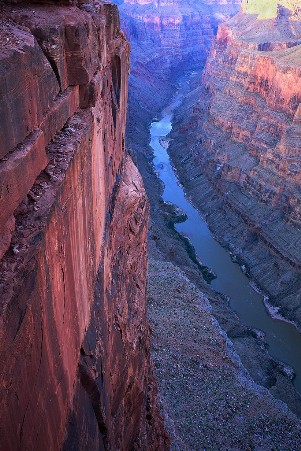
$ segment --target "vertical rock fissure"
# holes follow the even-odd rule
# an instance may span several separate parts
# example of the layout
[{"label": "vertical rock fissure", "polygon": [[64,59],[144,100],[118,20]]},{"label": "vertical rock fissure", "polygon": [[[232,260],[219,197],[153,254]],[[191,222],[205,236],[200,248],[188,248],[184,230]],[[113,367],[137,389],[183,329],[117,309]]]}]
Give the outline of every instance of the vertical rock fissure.
[{"label": "vertical rock fissure", "polygon": [[65,317],[66,301],[66,292],[65,277],[65,273],[63,268],[61,265],[62,281],[64,294],[63,305],[63,324],[65,324]]},{"label": "vertical rock fissure", "polygon": [[101,393],[98,385],[94,378],[90,373],[91,371],[85,363],[81,362],[79,365],[78,369],[81,383],[84,389],[87,393],[91,401],[98,426],[100,432],[102,436],[103,443],[106,450],[110,449],[108,438],[108,432],[105,421],[102,411],[103,408],[101,400]]}]

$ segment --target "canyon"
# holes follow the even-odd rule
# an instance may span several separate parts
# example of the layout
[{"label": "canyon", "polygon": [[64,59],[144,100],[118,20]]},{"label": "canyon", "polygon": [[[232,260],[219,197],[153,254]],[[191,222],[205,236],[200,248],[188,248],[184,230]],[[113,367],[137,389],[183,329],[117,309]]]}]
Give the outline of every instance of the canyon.
[{"label": "canyon", "polygon": [[[202,68],[204,65],[219,22],[239,11],[240,0],[187,1],[167,0],[154,1],[148,0],[119,0],[115,2],[119,7],[122,28],[131,43],[131,70],[129,78],[129,126],[127,130],[127,142],[129,149],[135,149],[140,137],[153,117],[168,103],[174,92],[177,80],[182,73],[183,69]],[[146,142],[145,136],[142,141]],[[140,151],[135,153],[140,155]]]}]

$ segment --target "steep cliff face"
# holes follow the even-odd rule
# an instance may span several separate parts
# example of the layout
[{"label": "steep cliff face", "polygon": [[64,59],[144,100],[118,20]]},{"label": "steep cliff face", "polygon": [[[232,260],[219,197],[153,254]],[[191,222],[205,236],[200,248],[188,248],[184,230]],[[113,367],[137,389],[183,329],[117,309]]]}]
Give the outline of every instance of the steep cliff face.
[{"label": "steep cliff face", "polygon": [[2,8],[0,22],[0,83],[1,151],[0,171],[1,241],[0,249],[1,349],[1,413],[0,444],[5,450],[28,449],[149,449],[150,443],[164,450],[169,445],[156,402],[156,389],[149,353],[149,330],[145,313],[146,240],[148,216],[148,203],[140,176],[124,149],[129,47],[120,29],[117,9],[113,5],[96,1],[82,7],[29,4]]},{"label": "steep cliff face", "polygon": [[256,14],[261,19],[266,18],[264,19],[274,18],[278,15],[280,11],[288,13],[292,17],[296,19],[301,17],[301,13],[300,2],[297,0],[281,0],[281,2],[278,0],[242,0],[242,11],[249,14]]},{"label": "steep cliff face", "polygon": [[[202,87],[195,93],[201,100],[193,107],[194,111],[190,119],[195,131],[185,142],[191,151],[186,160],[186,171],[196,177],[194,190],[196,201],[209,212],[208,220],[218,237],[246,262],[250,272],[266,292],[272,296],[275,304],[281,307],[282,313],[301,324],[300,307],[300,229],[301,225],[300,206],[300,122],[301,80],[300,55],[301,22],[279,6],[277,19],[261,20],[255,15],[241,13],[220,27],[205,68]],[[220,213],[214,216],[214,197],[206,204],[203,194],[207,189],[201,173],[209,180],[211,185],[223,198],[220,202]],[[182,132],[190,126],[186,122]]]},{"label": "steep cliff face", "polygon": [[[131,38],[146,37],[153,41],[152,51],[157,52],[162,46],[167,53],[161,53],[161,63],[165,66],[168,62],[171,67],[185,61],[188,67],[192,67],[204,63],[207,51],[214,34],[214,29],[217,25],[217,20],[219,16],[225,15],[235,11],[234,2],[229,2],[223,5],[208,5],[203,2],[182,2],[174,0],[173,1],[149,2],[129,2],[125,1],[120,7],[121,12],[124,17],[125,26]],[[150,49],[145,49],[151,57]]]},{"label": "steep cliff face", "polygon": [[[140,45],[150,55],[161,50],[161,63],[164,67],[168,63],[173,68],[182,61],[186,64],[186,69],[195,67],[205,61],[206,55],[212,41],[217,26],[220,21],[239,11],[240,0],[212,1],[181,1],[177,0],[157,1],[145,0],[139,1],[125,0],[119,2],[122,20],[125,29],[134,45],[139,37]],[[148,40],[153,43],[152,48],[148,49],[143,40]],[[133,58],[137,59],[138,55],[134,52]]]}]

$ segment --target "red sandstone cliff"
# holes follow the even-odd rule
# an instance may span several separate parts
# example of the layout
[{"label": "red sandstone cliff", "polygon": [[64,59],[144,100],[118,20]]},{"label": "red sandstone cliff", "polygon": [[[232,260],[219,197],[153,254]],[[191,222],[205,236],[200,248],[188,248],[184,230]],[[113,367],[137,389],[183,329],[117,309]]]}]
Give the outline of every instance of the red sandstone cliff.
[{"label": "red sandstone cliff", "polygon": [[[271,202],[275,205],[283,208],[286,201],[295,205],[299,197],[297,193],[300,182],[300,153],[299,106],[301,99],[301,78],[300,55],[301,22],[282,19],[271,21],[259,21],[253,16],[247,16],[240,14],[219,30],[217,38],[206,67],[204,78],[205,86],[212,95],[210,103],[210,121],[219,129],[227,133],[228,140],[241,145],[241,149],[252,168],[248,173],[248,180],[242,182],[247,190],[263,201]],[[267,180],[260,175],[264,170],[267,177],[274,178],[274,189],[266,194],[260,190]],[[296,220],[300,225],[299,209],[292,208],[287,211],[287,219]],[[290,185],[291,197],[284,202],[282,191]],[[244,32],[248,26],[248,33]],[[276,31],[271,33],[271,29]],[[239,168],[239,163],[235,165]]]},{"label": "red sandstone cliff", "polygon": [[255,15],[240,13],[219,27],[218,33],[205,67],[202,86],[195,95],[201,99],[193,108],[193,113],[183,130],[194,129],[186,139],[186,146],[191,149],[186,161],[186,171],[195,181],[196,202],[205,206],[205,201],[202,197],[205,187],[201,186],[200,175],[206,176],[214,190],[224,197],[214,219],[213,207],[207,198],[209,216],[208,220],[218,237],[246,262],[251,273],[266,292],[270,294],[285,315],[301,324],[300,308],[301,268],[300,230],[301,226],[300,173],[301,130],[300,126],[301,74],[300,60],[301,23],[297,16],[285,8],[278,7],[278,17],[263,21]]},{"label": "red sandstone cliff", "polygon": [[149,330],[145,310],[148,204],[141,178],[130,158],[125,155],[124,137],[126,114],[129,47],[120,29],[117,8],[110,4],[96,1],[80,7],[75,6],[27,4],[2,7],[0,20],[0,116],[1,120],[0,143],[0,235],[1,407],[0,444],[4,450],[89,449],[167,449],[168,445],[156,399],[156,388],[149,353]]}]

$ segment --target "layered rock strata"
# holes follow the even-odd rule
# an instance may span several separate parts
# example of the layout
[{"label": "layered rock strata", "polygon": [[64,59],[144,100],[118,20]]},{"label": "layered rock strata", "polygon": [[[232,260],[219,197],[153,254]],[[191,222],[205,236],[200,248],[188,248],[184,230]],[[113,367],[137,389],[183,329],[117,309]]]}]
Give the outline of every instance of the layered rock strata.
[{"label": "layered rock strata", "polygon": [[240,5],[240,0],[185,1],[175,0],[154,1],[150,0],[115,0],[119,7],[122,26],[131,45],[131,71],[129,79],[129,125],[127,129],[127,142],[129,147],[134,149],[141,135],[141,119],[143,119],[145,129],[154,116],[160,112],[173,95],[178,78],[184,71],[191,70],[204,65],[219,22],[238,12]]},{"label": "layered rock strata", "polygon": [[0,440],[2,449],[151,449],[167,449],[168,443],[156,401],[156,388],[149,352],[149,331],[145,311],[148,203],[140,175],[125,151],[124,138],[126,117],[129,46],[119,28],[119,19],[116,6],[96,1],[80,8],[75,6],[27,4],[2,7],[0,27],[0,89],[1,145],[0,156],[1,256],[0,271],[1,327],[1,415]]},{"label": "layered rock strata", "polygon": [[[180,126],[180,139],[190,150],[186,156],[177,155],[177,159],[183,158],[183,170],[189,178],[195,202],[208,213],[208,221],[218,237],[245,261],[250,273],[281,309],[281,313],[301,326],[300,295],[301,280],[300,273],[300,229],[301,225],[300,206],[300,120],[301,82],[300,53],[301,23],[289,14],[284,14],[280,7],[276,19],[260,20],[257,16],[241,13],[220,27],[205,68],[202,86],[193,94],[201,100],[192,106],[193,112],[186,124]],[[209,201],[207,181],[214,188]],[[188,135],[183,135],[191,126],[194,131]],[[214,192],[222,196],[217,201]],[[218,203],[219,214],[215,209]]]}]

